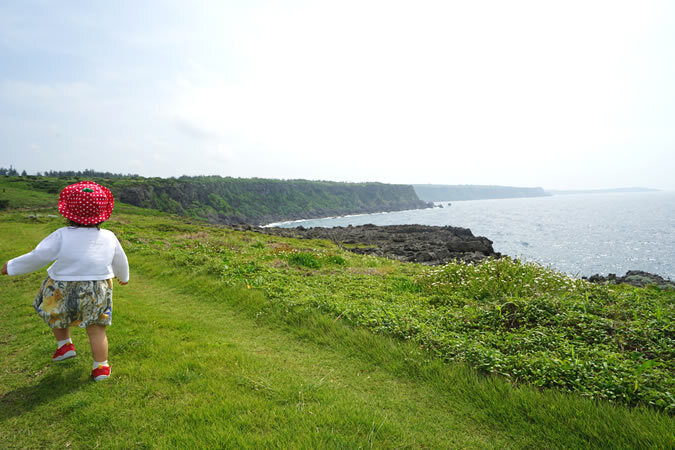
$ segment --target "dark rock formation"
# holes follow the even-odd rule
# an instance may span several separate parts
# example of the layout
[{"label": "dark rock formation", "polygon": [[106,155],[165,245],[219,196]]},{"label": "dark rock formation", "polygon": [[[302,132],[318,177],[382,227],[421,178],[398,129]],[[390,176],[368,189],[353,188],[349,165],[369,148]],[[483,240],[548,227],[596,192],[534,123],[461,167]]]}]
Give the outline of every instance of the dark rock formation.
[{"label": "dark rock formation", "polygon": [[611,273],[606,276],[596,274],[589,277],[582,277],[591,282],[607,285],[614,285],[623,283],[638,287],[644,287],[650,285],[654,285],[659,288],[675,288],[675,282],[665,279],[658,275],[636,270],[630,270],[622,277],[618,277],[614,274]]},{"label": "dark rock formation", "polygon": [[474,236],[469,229],[449,226],[399,225],[381,226],[369,225],[327,228],[259,228],[245,227],[268,234],[287,237],[310,239],[328,239],[355,253],[381,256],[408,262],[417,262],[429,265],[441,265],[456,259],[468,262],[478,262],[490,256],[501,257],[499,253],[495,252],[489,239]]}]

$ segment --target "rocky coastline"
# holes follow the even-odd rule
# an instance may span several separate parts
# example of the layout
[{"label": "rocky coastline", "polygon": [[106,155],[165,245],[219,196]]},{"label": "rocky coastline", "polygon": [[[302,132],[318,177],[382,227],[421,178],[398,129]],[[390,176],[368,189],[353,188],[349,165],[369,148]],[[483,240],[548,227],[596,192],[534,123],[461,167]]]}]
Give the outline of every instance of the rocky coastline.
[{"label": "rocky coastline", "polygon": [[501,257],[500,253],[494,251],[491,241],[484,237],[476,236],[467,228],[445,226],[407,225],[395,225],[381,226],[366,224],[368,225],[327,228],[280,228],[272,227],[255,229],[265,234],[304,239],[327,239],[354,253],[380,256],[407,262],[416,262],[428,265],[443,265],[456,259],[467,262],[478,262],[490,257]]},{"label": "rocky coastline", "polygon": [[[470,229],[449,226],[405,225],[390,225],[382,226],[367,224],[368,225],[327,228],[314,227],[310,228],[299,227],[291,228],[267,227],[263,228],[249,225],[233,225],[233,229],[254,231],[266,234],[301,239],[326,239],[334,242],[346,250],[360,254],[367,254],[395,259],[400,261],[421,263],[427,265],[443,265],[455,260],[471,263],[479,262],[489,257],[507,257],[493,250],[492,241],[485,237],[473,235]],[[658,275],[642,271],[633,270],[620,277],[615,274],[604,276],[598,274],[582,278],[594,283],[611,285],[623,283],[638,287],[652,285],[664,289],[675,289],[675,283]]]},{"label": "rocky coastline", "polygon": [[638,287],[644,287],[652,285],[662,289],[670,288],[675,290],[675,282],[665,279],[658,275],[647,272],[636,270],[631,270],[626,273],[626,275],[617,277],[616,274],[611,273],[606,276],[596,274],[589,277],[584,277],[582,278],[594,283],[606,285],[627,284]]}]

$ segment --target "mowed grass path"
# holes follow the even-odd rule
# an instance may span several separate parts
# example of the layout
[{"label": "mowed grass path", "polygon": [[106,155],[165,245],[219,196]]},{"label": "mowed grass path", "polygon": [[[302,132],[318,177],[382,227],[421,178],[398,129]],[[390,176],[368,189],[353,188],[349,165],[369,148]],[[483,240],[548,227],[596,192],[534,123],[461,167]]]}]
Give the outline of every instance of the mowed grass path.
[{"label": "mowed grass path", "polygon": [[[0,448],[25,447],[60,447],[83,448],[107,447],[364,448],[411,448],[666,447],[672,443],[672,419],[652,412],[602,404],[552,392],[540,392],[530,388],[514,388],[502,379],[480,376],[465,367],[441,364],[413,346],[350,327],[325,315],[277,310],[256,290],[225,289],[209,277],[181,279],[180,269],[163,267],[161,258],[130,255],[133,276],[129,286],[115,288],[114,321],[109,333],[113,377],[105,383],[90,382],[91,358],[84,330],[73,330],[78,357],[55,365],[49,361],[55,345],[50,332],[32,310],[31,302],[45,272],[0,279]],[[48,226],[0,223],[0,257],[14,256],[31,249],[48,230]]]}]

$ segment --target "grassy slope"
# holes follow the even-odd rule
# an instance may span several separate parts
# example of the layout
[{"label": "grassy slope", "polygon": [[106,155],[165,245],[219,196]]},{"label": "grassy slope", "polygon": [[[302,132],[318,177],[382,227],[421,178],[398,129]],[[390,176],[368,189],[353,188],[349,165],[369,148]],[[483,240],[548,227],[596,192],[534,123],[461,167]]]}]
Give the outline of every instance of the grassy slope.
[{"label": "grassy slope", "polygon": [[[55,366],[48,361],[54,346],[49,331],[33,313],[29,304],[44,273],[0,280],[0,447],[71,446],[75,447],[104,446],[220,446],[443,447],[664,447],[673,446],[673,420],[669,416],[640,408],[634,409],[526,387],[515,388],[501,378],[479,376],[460,364],[444,365],[410,343],[402,343],[355,328],[322,313],[273,307],[259,291],[226,286],[207,272],[195,275],[178,266],[165,267],[162,255],[135,251],[129,246],[134,279],[127,287],[117,288],[114,324],[109,331],[114,377],[107,383],[88,382],[90,360],[84,333],[73,333],[80,356]],[[5,258],[30,250],[47,232],[59,226],[58,220],[30,223],[20,214],[0,215],[0,257]],[[133,208],[120,208],[119,222],[143,223],[145,227],[181,228],[169,218],[146,218]],[[233,234],[232,239],[251,239],[243,234]]]},{"label": "grassy slope", "polygon": [[9,208],[38,208],[51,206],[55,205],[55,199],[59,197],[57,195],[26,189],[26,182],[15,182],[11,183],[7,181],[5,177],[0,177],[0,199],[10,199]]}]

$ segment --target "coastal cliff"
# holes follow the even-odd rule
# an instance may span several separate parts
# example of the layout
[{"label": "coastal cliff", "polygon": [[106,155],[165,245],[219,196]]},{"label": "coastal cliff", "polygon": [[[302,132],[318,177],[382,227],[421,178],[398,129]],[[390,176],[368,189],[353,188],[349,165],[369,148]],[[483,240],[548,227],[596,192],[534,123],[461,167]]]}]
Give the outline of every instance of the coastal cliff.
[{"label": "coastal cliff", "polygon": [[[64,176],[54,177],[29,176],[25,177],[6,177],[9,184],[32,190],[55,194],[69,184],[85,179],[89,179],[107,186],[113,193],[118,201],[135,206],[207,220],[212,223],[229,225],[236,224],[260,225],[281,221],[353,214],[362,214],[428,208],[434,205],[419,199],[411,185],[398,185],[373,182],[355,183],[324,181],[232,178],[216,176],[206,176],[171,178],[148,178],[133,176],[116,177],[80,176]],[[13,206],[2,202],[0,207],[5,208]]]},{"label": "coastal cliff", "polygon": [[323,181],[223,178],[219,177],[183,177],[179,179],[152,179],[145,182],[122,186],[113,185],[113,192],[117,191],[122,202],[179,214],[204,218],[213,223],[226,224],[243,224],[260,225],[277,221],[313,218],[350,214],[358,214],[426,208],[432,205],[419,199],[411,186],[376,183],[347,183]]}]

